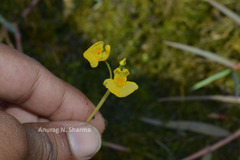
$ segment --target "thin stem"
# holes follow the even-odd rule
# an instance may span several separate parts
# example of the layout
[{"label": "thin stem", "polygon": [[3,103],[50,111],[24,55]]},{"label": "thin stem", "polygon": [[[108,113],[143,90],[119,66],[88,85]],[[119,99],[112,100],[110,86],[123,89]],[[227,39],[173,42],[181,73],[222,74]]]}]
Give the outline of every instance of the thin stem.
[{"label": "thin stem", "polygon": [[[107,98],[109,96],[110,92],[108,89],[98,104],[94,110],[91,114],[86,121],[88,123],[95,115],[99,110]],[[110,66],[108,62],[106,60],[105,63],[106,64],[109,71],[109,75],[111,79],[113,78],[112,73],[111,67]]]},{"label": "thin stem", "polygon": [[112,79],[113,78],[112,73],[111,67],[110,66],[108,62],[106,60],[105,63],[106,64],[109,71],[110,78]]},{"label": "thin stem", "polygon": [[38,3],[40,0],[32,0],[28,7],[24,9],[23,14],[22,12],[22,17],[25,18],[26,18],[33,9]]},{"label": "thin stem", "polygon": [[208,146],[191,155],[183,159],[184,160],[193,160],[203,156],[204,155],[205,155],[212,152],[225,145],[236,139],[240,137],[240,129],[238,129],[238,130],[229,136],[222,140],[221,140],[218,142],[210,146]]},{"label": "thin stem", "polygon": [[95,115],[99,110],[107,98],[109,96],[110,92],[108,89],[98,104],[94,110],[91,114],[86,121],[88,123]]}]

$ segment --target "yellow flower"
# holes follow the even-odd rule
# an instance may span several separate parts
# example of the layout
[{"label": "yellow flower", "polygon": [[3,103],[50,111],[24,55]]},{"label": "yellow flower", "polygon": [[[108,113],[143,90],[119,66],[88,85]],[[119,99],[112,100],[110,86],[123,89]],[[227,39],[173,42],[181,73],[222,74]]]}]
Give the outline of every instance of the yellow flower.
[{"label": "yellow flower", "polygon": [[94,68],[98,66],[98,62],[100,61],[104,61],[109,57],[110,51],[110,45],[106,45],[105,47],[105,51],[103,51],[103,47],[104,43],[103,41],[99,41],[94,44],[83,53],[84,58],[86,58],[89,62],[92,68]]},{"label": "yellow flower", "polygon": [[103,84],[109,89],[111,93],[115,94],[118,97],[125,97],[132,93],[133,92],[137,89],[138,89],[138,85],[135,82],[127,81],[127,76],[129,75],[129,71],[126,69],[120,70],[122,69],[118,68],[114,70],[114,79],[106,79]]}]

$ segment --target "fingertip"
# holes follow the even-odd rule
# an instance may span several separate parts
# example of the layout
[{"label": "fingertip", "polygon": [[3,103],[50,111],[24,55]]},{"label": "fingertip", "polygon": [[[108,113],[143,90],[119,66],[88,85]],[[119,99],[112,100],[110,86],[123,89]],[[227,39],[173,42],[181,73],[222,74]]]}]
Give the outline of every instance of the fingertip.
[{"label": "fingertip", "polygon": [[[89,159],[98,152],[101,146],[101,137],[98,131],[95,127],[91,125],[86,123],[82,123],[81,125],[79,124],[73,127],[71,132],[71,129],[67,134],[68,139],[71,150],[74,156],[78,159]],[[80,131],[82,132],[77,132]]]}]

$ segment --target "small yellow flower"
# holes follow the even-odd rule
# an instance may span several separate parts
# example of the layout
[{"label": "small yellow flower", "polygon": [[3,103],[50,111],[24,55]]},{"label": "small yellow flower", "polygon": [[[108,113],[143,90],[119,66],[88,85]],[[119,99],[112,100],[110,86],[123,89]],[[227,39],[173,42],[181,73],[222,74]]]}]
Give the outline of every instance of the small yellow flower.
[{"label": "small yellow flower", "polygon": [[103,51],[103,47],[104,43],[103,41],[99,41],[94,44],[83,53],[84,58],[86,58],[89,62],[92,68],[94,68],[98,66],[98,62],[100,61],[104,61],[109,57],[110,51],[110,45],[106,45],[105,47],[105,51]]},{"label": "small yellow flower", "polygon": [[122,69],[118,68],[114,70],[114,79],[106,79],[103,84],[109,89],[111,93],[115,94],[118,97],[125,97],[132,93],[133,92],[137,89],[138,89],[138,85],[135,82],[127,81],[127,76],[129,75],[129,71],[126,69],[120,70]]}]

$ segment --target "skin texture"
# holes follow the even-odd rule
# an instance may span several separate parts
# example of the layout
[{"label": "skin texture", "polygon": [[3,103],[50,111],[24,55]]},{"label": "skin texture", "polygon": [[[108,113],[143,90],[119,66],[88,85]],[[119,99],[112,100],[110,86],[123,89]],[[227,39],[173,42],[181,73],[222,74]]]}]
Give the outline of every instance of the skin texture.
[{"label": "skin texture", "polygon": [[0,159],[74,159],[74,154],[72,153],[68,138],[66,133],[55,134],[53,133],[41,133],[37,132],[39,127],[52,128],[50,127],[75,126],[80,126],[84,125],[93,129],[96,127],[99,132],[102,133],[105,127],[104,120],[100,113],[97,113],[94,119],[90,123],[91,125],[83,123],[94,109],[95,107],[87,97],[77,89],[58,78],[52,74],[38,62],[31,58],[5,45],[0,44],[0,107],[2,111],[0,111],[0,125],[4,132],[0,132]]}]

